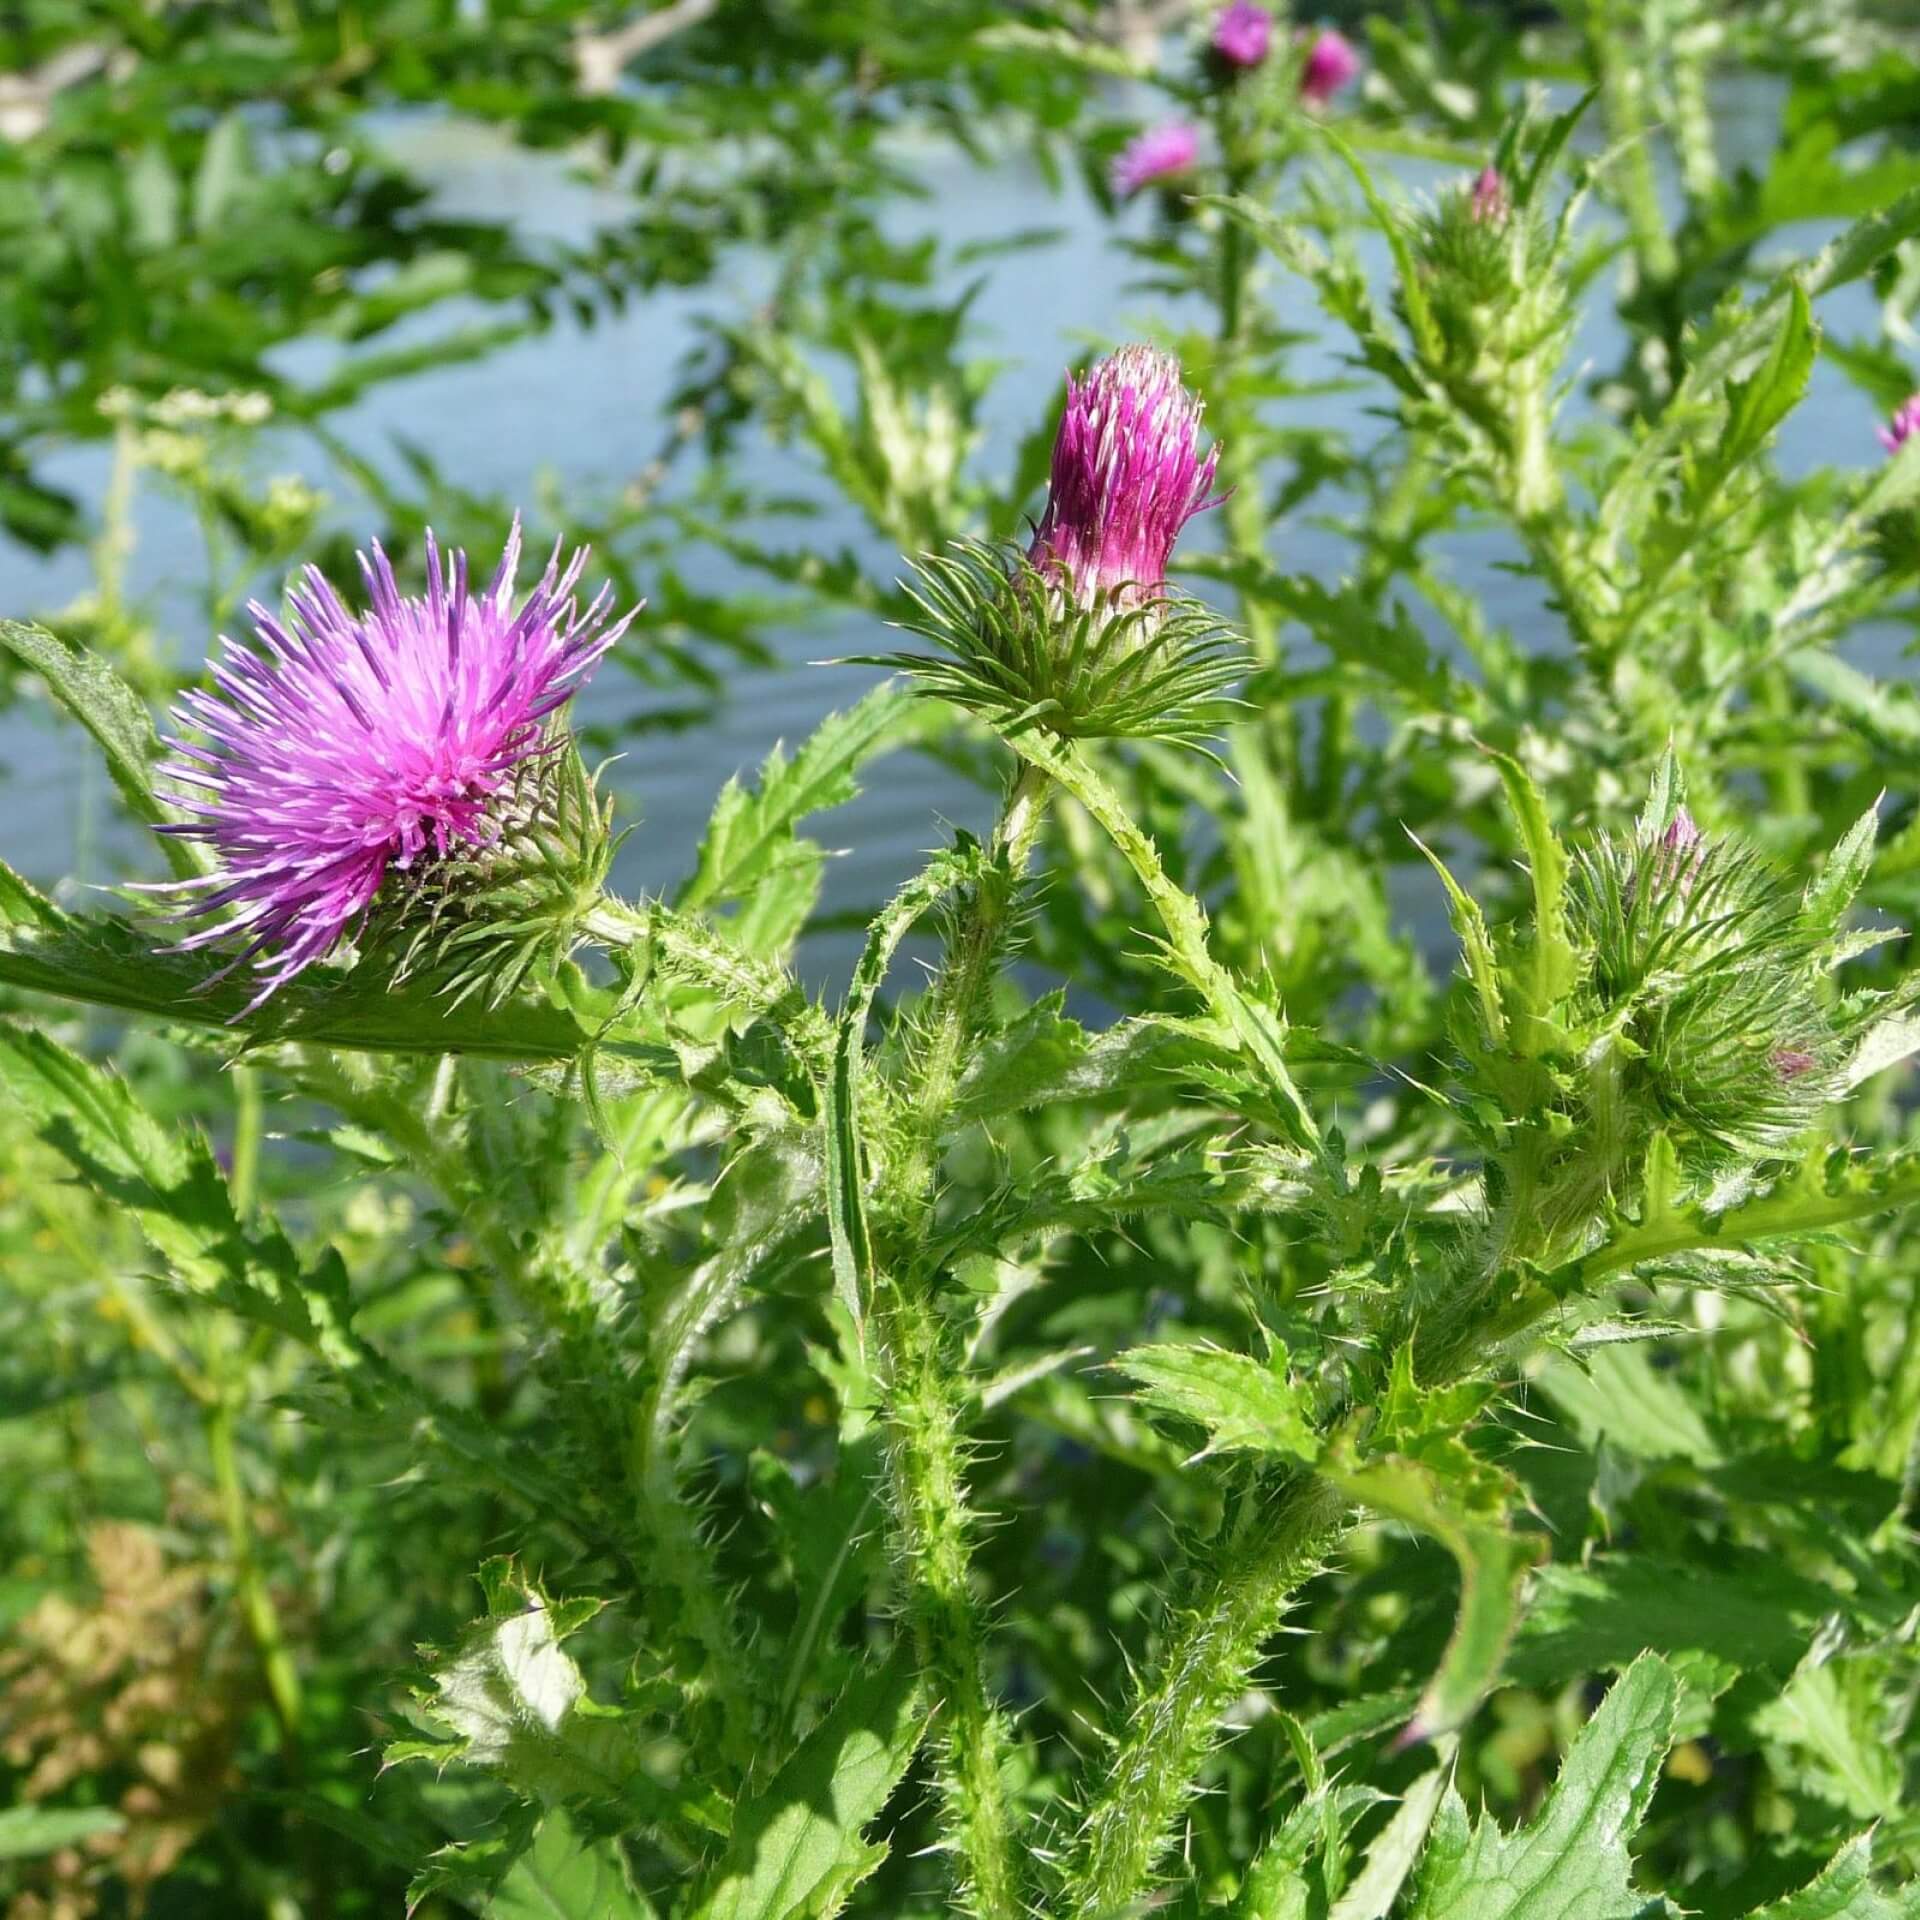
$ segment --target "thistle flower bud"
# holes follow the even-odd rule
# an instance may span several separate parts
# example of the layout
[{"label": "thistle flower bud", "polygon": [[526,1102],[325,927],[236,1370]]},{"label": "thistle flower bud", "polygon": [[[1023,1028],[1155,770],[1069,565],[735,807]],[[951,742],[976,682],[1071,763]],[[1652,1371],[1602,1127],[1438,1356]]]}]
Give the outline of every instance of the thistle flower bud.
[{"label": "thistle flower bud", "polygon": [[1200,451],[1201,402],[1183,386],[1179,361],[1155,348],[1131,344],[1096,365],[1082,381],[1068,376],[1067,402],[1053,450],[1049,498],[1027,556],[1032,564],[1085,606],[1106,595],[1125,594],[1140,602],[1163,588],[1173,547],[1187,520],[1219,501],[1208,498],[1218,465],[1218,447]]},{"label": "thistle flower bud", "polygon": [[1210,38],[1211,51],[1225,67],[1236,70],[1250,70],[1264,63],[1269,54],[1274,22],[1269,10],[1251,0],[1233,0],[1216,18]]},{"label": "thistle flower bud", "polygon": [[1477,178],[1471,191],[1469,204],[1472,217],[1482,224],[1503,225],[1510,216],[1512,211],[1511,198],[1503,177],[1497,167],[1489,163]]},{"label": "thistle flower bud", "polygon": [[1920,431],[1920,394],[1915,394],[1895,410],[1888,423],[1877,430],[1877,436],[1888,454],[1896,453],[1916,431]]},{"label": "thistle flower bud", "polygon": [[1310,105],[1323,106],[1358,77],[1361,65],[1357,50],[1336,30],[1329,28],[1321,31],[1311,42],[1301,73],[1300,94]]},{"label": "thistle flower bud", "polygon": [[1241,641],[1210,607],[1168,585],[1165,570],[1185,522],[1210,505],[1218,452],[1200,447],[1201,402],[1183,386],[1178,361],[1154,349],[1134,344],[1099,362],[1082,381],[1069,376],[1066,406],[1055,443],[1048,502],[1027,551],[967,541],[918,562],[908,592],[918,616],[905,623],[947,656],[865,655],[867,663],[907,670],[928,691],[986,716],[1010,734],[1042,726],[1065,737],[1199,741],[1225,716],[1227,691],[1246,669]]},{"label": "thistle flower bud", "polygon": [[1110,174],[1111,188],[1117,197],[1129,197],[1150,184],[1182,176],[1192,170],[1198,162],[1200,146],[1198,131],[1184,122],[1170,122],[1140,132],[1114,160]]}]

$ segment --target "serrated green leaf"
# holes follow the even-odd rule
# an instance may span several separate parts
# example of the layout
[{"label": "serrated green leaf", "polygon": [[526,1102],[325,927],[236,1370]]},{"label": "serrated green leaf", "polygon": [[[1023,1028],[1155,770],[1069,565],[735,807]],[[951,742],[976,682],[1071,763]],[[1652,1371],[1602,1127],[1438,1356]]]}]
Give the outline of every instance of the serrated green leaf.
[{"label": "serrated green leaf", "polygon": [[1920,1893],[1910,1887],[1897,1894],[1883,1891],[1873,1880],[1873,1835],[1861,1834],[1849,1841],[1813,1882],[1796,1892],[1751,1913],[1746,1920],[1910,1920],[1920,1909]]},{"label": "serrated green leaf", "polygon": [[1566,899],[1567,856],[1549,820],[1544,799],[1525,769],[1507,754],[1491,753],[1527,852],[1534,899],[1534,916],[1527,956],[1529,965],[1516,994],[1540,1029],[1531,1036],[1524,1032],[1518,1036],[1526,1052],[1540,1052],[1550,1041],[1549,1029],[1555,1009],[1574,986],[1578,971],[1567,922]]},{"label": "serrated green leaf", "polygon": [[761,1790],[735,1808],[729,1851],[688,1905],[687,1920],[818,1920],[834,1912],[852,1885],[878,1862],[876,1850],[863,1839],[864,1830],[884,1806],[917,1747],[924,1720],[911,1661],[903,1648],[893,1659],[862,1674]]},{"label": "serrated green leaf", "polygon": [[1408,1920],[1540,1920],[1542,1898],[1550,1898],[1554,1920],[1644,1920],[1661,1909],[1632,1888],[1628,1841],[1648,1806],[1671,1738],[1678,1686],[1665,1663],[1650,1654],[1635,1662],[1614,1686],[1572,1746],[1544,1807],[1527,1826],[1508,1834],[1487,1815],[1472,1823],[1458,1793],[1448,1790],[1422,1866]]},{"label": "serrated green leaf", "polygon": [[1320,1440],[1308,1418],[1302,1389],[1288,1377],[1286,1349],[1276,1347],[1265,1363],[1245,1354],[1207,1346],[1161,1344],[1129,1350],[1118,1357],[1114,1367],[1143,1383],[1137,1396],[1147,1407],[1197,1423],[1208,1432],[1207,1452],[1253,1451],[1310,1464],[1318,1455]]},{"label": "serrated green leaf", "polygon": [[1721,438],[1714,451],[1715,466],[1725,473],[1763,449],[1774,428],[1803,397],[1817,356],[1818,338],[1805,289],[1796,283],[1789,288],[1786,309],[1765,360],[1746,381],[1728,382],[1728,418]]},{"label": "serrated green leaf", "polygon": [[[42,679],[53,699],[93,737],[116,788],[133,816],[148,825],[159,825],[172,817],[153,790],[152,769],[160,748],[147,707],[105,662],[92,654],[67,645],[42,628],[0,620],[0,646]],[[168,862],[177,876],[188,877],[200,872],[200,863],[191,846],[174,836],[159,836]]]},{"label": "serrated green leaf", "polygon": [[491,1899],[480,1910],[487,1920],[654,1920],[657,1909],[634,1885],[616,1840],[584,1838],[564,1813],[556,1810],[543,1817],[531,1843],[506,1871]]}]

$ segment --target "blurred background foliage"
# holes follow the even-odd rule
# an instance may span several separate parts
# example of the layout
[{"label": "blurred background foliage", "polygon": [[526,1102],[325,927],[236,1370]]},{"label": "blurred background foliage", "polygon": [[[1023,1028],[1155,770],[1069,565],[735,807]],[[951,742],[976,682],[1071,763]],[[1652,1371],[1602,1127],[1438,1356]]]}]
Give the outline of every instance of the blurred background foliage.
[{"label": "blurred background foliage", "polygon": [[[1015,7],[982,0],[679,0],[650,11],[554,0],[0,0],[0,516],[7,609],[101,654],[155,704],[196,673],[213,633],[306,557],[342,578],[369,533],[411,565],[424,529],[484,550],[522,505],[537,533],[587,536],[625,597],[650,603],[585,710],[639,832],[621,857],[648,886],[681,878],[722,784],[847,700],[863,676],[805,663],[873,645],[900,602],[899,557],[965,535],[1012,536],[1039,504],[1061,366],[1150,323],[1184,353],[1237,489],[1192,572],[1251,632],[1262,728],[1236,752],[1237,789],[1153,750],[1127,766],[1128,798],[1242,970],[1271,977],[1337,1090],[1355,1047],[1420,1079],[1444,1049],[1453,946],[1410,828],[1513,909],[1517,844],[1480,742],[1522,757],[1563,822],[1631,808],[1670,737],[1695,773],[1700,811],[1799,869],[1886,791],[1869,907],[1888,919],[1920,913],[1920,709],[1910,681],[1911,567],[1835,581],[1790,651],[1762,638],[1783,598],[1700,556],[1715,539],[1776,581],[1837,565],[1827,534],[1879,463],[1872,425],[1920,384],[1920,247],[1909,239],[1819,307],[1818,366],[1766,472],[1675,482],[1671,568],[1637,583],[1658,613],[1611,652],[1572,645],[1551,535],[1490,499],[1457,451],[1398,419],[1361,291],[1385,305],[1390,255],[1340,159],[1301,122],[1250,160],[1196,52],[1206,10],[1163,0]],[[9,1919],[396,1913],[420,1860],[500,1817],[491,1786],[378,1766],[421,1644],[451,1645],[478,1608],[471,1570],[507,1547],[560,1584],[606,1578],[559,1511],[529,1522],[485,1465],[422,1442],[433,1416],[336,1391],[291,1339],[182,1309],[121,1211],[90,1196],[11,1107],[0,1124],[0,1800],[0,1891]],[[1505,1815],[1533,1808],[1603,1674],[1646,1645],[1688,1658],[1699,1614],[1745,1632],[1670,1760],[1642,1842],[1647,1879],[1701,1912],[1739,1912],[1802,1881],[1865,1823],[1911,1869],[1916,1579],[1908,1546],[1920,1396],[1920,1257],[1899,1221],[1809,1252],[1794,1317],[1747,1302],[1702,1304],[1691,1340],[1545,1368],[1498,1439],[1554,1540],[1554,1575],[1499,1694],[1462,1743],[1461,1780]],[[1583,0],[1515,7],[1435,0],[1329,11],[1364,51],[1364,79],[1331,117],[1345,143],[1418,195],[1480,168],[1526,86],[1598,97],[1578,139],[1600,168],[1568,281],[1577,300],[1556,453],[1570,511],[1586,512],[1743,293],[1920,183],[1920,24],[1903,0]],[[633,1173],[587,1154],[565,1108],[483,1061],[390,1084],[272,1080],[243,1060],[8,993],[51,1031],[115,1058],[152,1111],[211,1130],[243,1214],[262,1201],[354,1275],[357,1322],[486,1429],[578,1451],[543,1327],[500,1275],[563,1236],[655,1207],[627,1249],[642,1295],[688,1261],[671,1188],[708,1143],[625,1108]],[[1077,1373],[1047,1369],[983,1410],[984,1567],[1020,1653],[996,1678],[1046,1751],[1069,1749],[1147,1641],[1157,1581],[1183,1523],[1179,1447]],[[803,1262],[715,1342],[692,1434],[720,1553],[769,1639],[790,1626],[824,1538],[850,1542],[846,1594],[883,1577],[844,1471],[860,1389]],[[1435,1661],[1453,1615],[1440,1550],[1374,1527],[1316,1584],[1187,1834],[1178,1913],[1221,1901],[1292,1752],[1282,1698],[1328,1755],[1370,1753]],[[1159,1328],[1244,1328],[1243,1234],[1293,1300],[1328,1284],[1339,1250],[1291,1245],[1284,1222],[1170,1224],[1053,1243],[1044,1292],[1011,1291],[1005,1339],[1105,1357]],[[838,996],[859,926],[946,816],[982,828],[998,763],[978,731],[914,722],[831,831],[850,844],[806,930],[802,971]],[[1089,1019],[1174,1005],[1133,879],[1072,808],[1061,809],[1021,977]],[[7,861],[60,892],[155,871],[31,673],[6,663]],[[1107,166],[1129,132],[1175,112],[1209,118],[1206,194],[1261,185],[1299,243],[1285,272],[1213,203],[1115,203]],[[931,1914],[925,1780],[895,1801],[896,1842],[859,1911]],[[1353,1138],[1424,1152],[1439,1122],[1404,1086],[1328,1091]],[[438,1186],[397,1162],[378,1126],[457,1103],[467,1125]],[[596,1624],[591,1661],[643,1699],[663,1622]],[[1860,1141],[1911,1139],[1902,1087],[1877,1081],[1847,1115]],[[1012,1148],[1030,1166],[1077,1149],[1079,1120],[1044,1114]],[[839,770],[784,817],[851,799]],[[1415,1763],[1379,1758],[1368,1778],[1398,1791]],[[484,1910],[544,1913],[529,1882]]]}]

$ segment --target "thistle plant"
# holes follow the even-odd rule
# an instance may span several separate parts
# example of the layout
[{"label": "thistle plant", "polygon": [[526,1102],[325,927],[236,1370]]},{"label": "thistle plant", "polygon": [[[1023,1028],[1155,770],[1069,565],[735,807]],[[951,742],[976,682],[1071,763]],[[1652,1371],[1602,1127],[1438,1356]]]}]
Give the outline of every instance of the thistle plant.
[{"label": "thistle plant", "polygon": [[[651,467],[609,496],[574,474],[548,504],[656,608],[634,637],[568,537],[529,590],[434,540],[370,548],[353,595],[329,557],[201,673],[130,590],[124,503],[101,535],[102,593],[42,627],[0,622],[0,691],[70,722],[133,824],[52,889],[0,865],[0,1459],[22,1655],[0,1654],[0,1907],[47,1912],[586,1920],[1518,1920],[1898,1918],[1918,1910],[1920,1301],[1912,1063],[1920,1054],[1920,728],[1901,659],[1919,475],[1901,327],[1920,212],[1900,149],[1904,22],[1596,4],[1559,29],[1458,8],[1382,13],[1355,46],[1261,5],[1208,9],[1175,54],[1113,11],[923,8],[905,35],[793,8],[743,56],[726,12],[647,11],[631,88],[611,85],[622,30],[581,14],[577,88],[541,80],[554,23],[499,0],[537,126],[661,145],[642,226],[605,229],[545,293],[693,282],[732,238],[771,236],[764,312],[715,316]],[[1002,463],[958,253],[877,219],[876,128],[1012,127],[1101,163],[1092,75],[1126,74],[1182,132],[1138,160],[1173,219],[1118,212],[1110,322],[1165,294],[1165,340],[1096,357]],[[805,613],[906,639],[882,683],[737,774],[727,733],[593,767],[613,672],[646,679],[640,726],[694,730]],[[173,16],[50,118],[89,128],[87,219],[110,226],[97,152],[127,154],[125,258],[172,266],[170,174],[229,66],[203,61],[152,146],[137,141]],[[232,288],[268,286],[233,121],[192,183],[192,261],[233,380]],[[1720,171],[1705,83],[1732,46],[1765,45],[1783,145],[1755,177]],[[501,86],[458,35],[392,48],[368,9],[351,94]],[[172,1635],[77,1551],[104,1513],[192,1603]],[[115,427],[221,418],[218,502],[248,487],[243,396],[115,402]],[[505,523],[420,455],[380,493],[399,526]],[[298,297],[346,334],[438,283],[426,272]],[[754,428],[801,444],[804,500],[730,460]],[[20,218],[35,337],[63,326],[44,235]],[[240,513],[254,581],[316,520]],[[1872,211],[1811,258],[1782,223],[1841,200]],[[615,874],[630,785],[647,797],[646,893]],[[171,872],[132,914],[93,881],[122,856]],[[873,537],[784,545],[799,507],[844,508]],[[1570,331],[1619,319],[1624,372],[1568,364]],[[21,512],[37,442],[0,457],[0,521]],[[1389,175],[1410,149],[1460,171],[1425,199]],[[1574,74],[1598,94],[1549,122],[1527,90]],[[180,448],[139,444],[119,475],[188,473]],[[676,846],[674,806],[711,774],[711,816]],[[276,420],[323,402],[271,368]],[[474,261],[473,288],[533,271],[518,254]],[[1662,140],[1689,217],[1661,225]],[[1594,160],[1569,159],[1582,110],[1607,120]],[[1305,279],[1338,336],[1308,354]],[[146,704],[186,682],[163,747]],[[967,253],[1022,287],[1022,250]],[[820,86],[785,84],[820,30]]]}]

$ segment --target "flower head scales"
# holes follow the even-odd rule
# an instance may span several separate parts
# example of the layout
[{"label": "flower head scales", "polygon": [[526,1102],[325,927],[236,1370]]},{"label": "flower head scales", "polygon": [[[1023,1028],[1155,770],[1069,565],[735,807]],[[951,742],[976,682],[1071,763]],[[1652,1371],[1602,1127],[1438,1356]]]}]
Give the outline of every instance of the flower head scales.
[{"label": "flower head scales", "polygon": [[164,773],[187,820],[161,829],[207,843],[215,860],[183,914],[209,921],[179,944],[189,950],[238,936],[263,979],[256,1006],[359,926],[391,872],[487,845],[497,834],[494,805],[533,759],[553,750],[548,724],[622,633],[633,614],[612,622],[610,587],[583,608],[575,598],[586,550],[563,562],[559,543],[531,594],[514,605],[522,538],[517,518],[501,561],[484,592],[470,590],[467,557],[426,540],[427,593],[405,597],[379,544],[360,560],[369,606],[353,612],[316,567],[289,594],[285,621],[253,602],[254,647],[225,640],[208,689],[189,692],[176,707],[176,721],[200,740],[176,739]]}]

